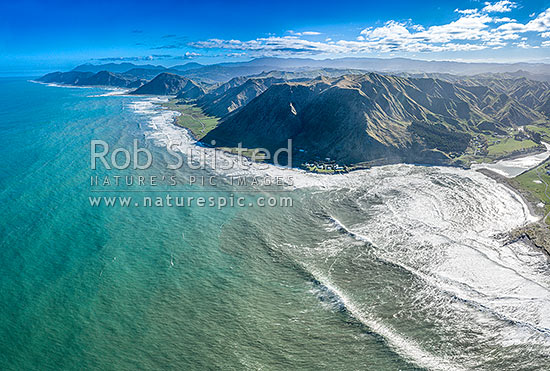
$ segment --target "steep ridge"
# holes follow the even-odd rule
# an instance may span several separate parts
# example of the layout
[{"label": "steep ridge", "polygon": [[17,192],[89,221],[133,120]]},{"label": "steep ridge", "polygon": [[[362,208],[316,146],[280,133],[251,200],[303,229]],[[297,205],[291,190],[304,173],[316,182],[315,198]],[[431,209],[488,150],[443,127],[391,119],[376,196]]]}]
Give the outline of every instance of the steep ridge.
[{"label": "steep ridge", "polygon": [[[294,149],[300,149],[310,158],[329,158],[344,162],[352,163],[382,159],[389,162],[409,162],[439,164],[448,164],[466,149],[472,136],[482,130],[477,126],[483,123],[491,123],[495,129],[525,125],[545,117],[542,113],[521,103],[511,95],[472,83],[468,85],[430,78],[408,78],[371,73],[359,75],[347,75],[335,78],[322,77],[305,82],[287,82],[273,85],[238,111],[225,117],[221,124],[204,138],[205,144],[215,139],[219,146],[236,146],[240,141],[244,147],[254,148],[260,147],[272,150],[286,145],[287,139],[293,139]],[[543,88],[537,94],[544,95]]]},{"label": "steep ridge", "polygon": [[170,73],[161,73],[146,84],[134,91],[132,94],[163,95],[176,95],[180,93],[189,91],[191,95],[199,94],[200,86],[185,77]]},{"label": "steep ridge", "polygon": [[94,72],[68,71],[70,72],[55,72],[49,73],[36,80],[36,81],[47,83],[53,83],[71,85],[84,85],[80,82],[84,81],[95,74],[93,73]]},{"label": "steep ridge", "polygon": [[244,76],[240,76],[238,77],[232,78],[232,79],[225,83],[220,84],[216,84],[214,88],[208,93],[212,95],[213,96],[218,96],[223,94],[229,90],[240,85],[241,85],[248,80],[248,77]]},{"label": "steep ridge", "polygon": [[226,87],[222,86],[214,91],[213,94],[208,94],[197,101],[197,105],[201,107],[208,114],[213,116],[222,117],[235,111],[247,104],[266,90],[273,84],[282,82],[285,80],[273,78],[253,78],[247,80],[240,84],[236,84],[237,81],[231,80],[227,85],[231,83],[236,85],[222,92]]},{"label": "steep ridge", "polygon": [[90,72],[70,71],[68,72],[56,72],[48,74],[38,79],[41,82],[80,86],[108,86],[132,88],[137,88],[144,84],[146,81],[133,76],[127,76],[107,71],[101,71],[96,73]]},{"label": "steep ridge", "polygon": [[177,96],[178,99],[191,100],[195,100],[203,96],[206,92],[204,88],[193,80],[188,80],[187,82],[179,92]]}]

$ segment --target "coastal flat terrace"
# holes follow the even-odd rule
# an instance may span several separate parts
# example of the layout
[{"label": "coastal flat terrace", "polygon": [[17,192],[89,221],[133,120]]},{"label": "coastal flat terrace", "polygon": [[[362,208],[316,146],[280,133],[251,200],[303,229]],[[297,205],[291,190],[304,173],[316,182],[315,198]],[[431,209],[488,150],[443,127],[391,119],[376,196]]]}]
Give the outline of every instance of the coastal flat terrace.
[{"label": "coastal flat terrace", "polygon": [[202,139],[206,134],[217,126],[219,122],[218,118],[206,115],[201,108],[194,105],[180,103],[178,100],[174,99],[162,105],[170,110],[176,111],[180,113],[176,120],[176,125],[190,130],[194,137],[198,140]]}]

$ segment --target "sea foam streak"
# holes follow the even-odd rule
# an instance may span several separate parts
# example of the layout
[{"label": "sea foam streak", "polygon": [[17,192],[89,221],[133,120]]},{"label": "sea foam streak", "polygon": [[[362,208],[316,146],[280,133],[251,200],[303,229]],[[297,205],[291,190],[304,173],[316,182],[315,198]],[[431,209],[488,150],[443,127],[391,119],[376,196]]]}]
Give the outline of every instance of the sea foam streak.
[{"label": "sea foam streak", "polygon": [[427,352],[420,347],[413,341],[401,335],[389,326],[385,325],[376,319],[360,310],[347,295],[330,282],[329,278],[324,276],[314,268],[305,266],[303,267],[307,271],[330,292],[337,297],[341,303],[351,315],[372,331],[378,334],[388,341],[390,347],[408,359],[418,364],[419,366],[434,370],[460,370],[464,369],[455,363],[446,359],[436,356]]}]

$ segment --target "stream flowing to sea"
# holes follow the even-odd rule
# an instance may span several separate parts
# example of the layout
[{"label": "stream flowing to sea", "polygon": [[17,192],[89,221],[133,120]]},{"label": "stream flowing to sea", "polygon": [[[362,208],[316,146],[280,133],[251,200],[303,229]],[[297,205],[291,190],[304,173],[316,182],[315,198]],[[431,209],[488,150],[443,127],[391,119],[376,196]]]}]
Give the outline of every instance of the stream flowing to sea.
[{"label": "stream flowing to sea", "polygon": [[508,178],[513,178],[535,167],[550,157],[550,144],[542,142],[547,151],[518,158],[501,160],[494,163],[488,163],[472,164],[471,168],[475,170],[480,169],[489,169],[498,174]]},{"label": "stream flowing to sea", "polygon": [[[159,98],[104,95],[104,90],[52,87],[15,79],[1,79],[0,84],[0,128],[2,135],[0,185],[0,370],[49,369],[304,369],[447,370],[464,369],[503,370],[547,368],[550,354],[550,269],[545,254],[520,242],[506,245],[497,235],[533,220],[520,198],[505,187],[477,172],[451,168],[392,165],[343,175],[325,176],[276,167],[190,170],[187,166],[174,172],[179,178],[207,176],[291,176],[293,207],[162,207],[154,208],[90,206],[90,140],[101,139],[113,146],[130,148],[135,138],[157,159],[144,174],[167,174],[166,164],[174,162],[164,146],[167,142],[181,142],[182,150],[196,145],[186,131],[171,124],[175,114],[158,107]],[[243,190],[223,182],[216,185],[181,185],[180,192],[211,196],[243,194],[249,200],[276,194],[258,186]]]}]

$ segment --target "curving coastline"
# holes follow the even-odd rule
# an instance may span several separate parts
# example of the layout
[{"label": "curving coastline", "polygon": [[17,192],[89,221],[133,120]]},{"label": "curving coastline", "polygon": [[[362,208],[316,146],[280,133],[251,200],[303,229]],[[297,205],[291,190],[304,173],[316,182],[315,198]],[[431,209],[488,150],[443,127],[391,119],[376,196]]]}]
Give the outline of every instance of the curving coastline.
[{"label": "curving coastline", "polygon": [[528,191],[518,186],[517,182],[500,174],[488,169],[483,168],[475,170],[493,179],[506,187],[519,196],[527,207],[531,215],[539,219],[536,221],[512,230],[502,237],[505,238],[507,243],[511,243],[522,240],[536,247],[541,249],[550,257],[550,228],[545,224],[543,219],[545,215],[541,211],[537,206],[538,200]]}]

